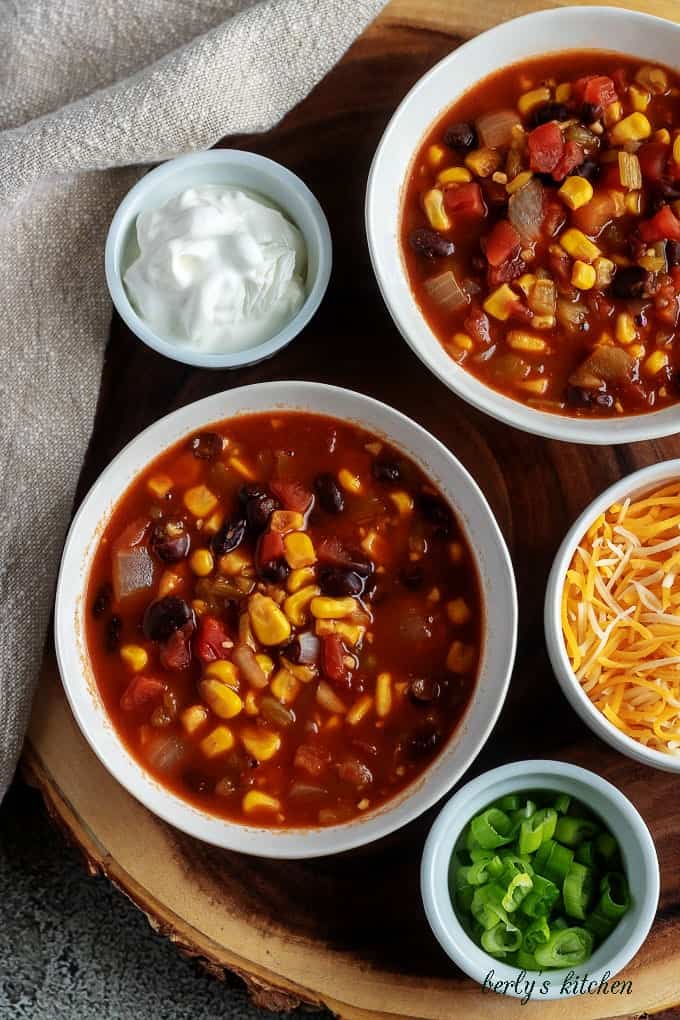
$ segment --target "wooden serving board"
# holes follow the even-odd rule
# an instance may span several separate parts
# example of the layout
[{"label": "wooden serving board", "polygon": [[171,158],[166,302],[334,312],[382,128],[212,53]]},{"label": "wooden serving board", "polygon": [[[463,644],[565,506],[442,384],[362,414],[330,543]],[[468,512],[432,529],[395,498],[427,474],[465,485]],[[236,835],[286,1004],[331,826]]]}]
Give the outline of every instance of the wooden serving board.
[{"label": "wooden serving board", "polygon": [[[81,495],[122,445],[166,412],[224,388],[271,379],[317,379],[359,389],[398,407],[440,437],[473,473],[489,499],[508,542],[516,568],[520,597],[520,651],[507,703],[491,739],[466,778],[501,763],[526,757],[555,757],[577,762],[607,777],[633,800],[651,827],[661,862],[662,889],[659,913],[651,935],[625,974],[634,987],[630,996],[599,995],[523,1007],[516,1000],[486,995],[445,957],[427,928],[417,884],[421,851],[434,812],[380,844],[340,857],[292,864],[254,859],[212,849],[167,827],[126,794],[92,755],[68,711],[51,653],[47,657],[25,752],[25,766],[66,833],[84,852],[92,872],[102,871],[145,912],[153,925],[219,975],[225,968],[243,975],[259,1004],[273,1009],[320,1002],[345,1018],[483,1018],[492,1012],[500,1018],[612,1017],[669,1009],[680,1002],[680,826],[677,779],[633,763],[594,738],[567,705],[552,674],[543,642],[542,607],[546,578],[559,541],[577,514],[603,487],[639,467],[680,453],[680,437],[615,449],[567,445],[532,437],[490,420],[456,398],[426,371],[397,333],[383,305],[370,267],[363,227],[363,199],[369,162],[391,112],[417,78],[461,41],[500,20],[547,5],[545,0],[487,0],[483,5],[454,0],[395,0],[310,97],[267,136],[230,139],[230,144],[262,152],[292,168],[306,180],[327,211],[334,240],[335,265],[329,292],[317,317],[289,349],[264,364],[237,373],[198,371],[162,359],[137,342],[117,320],[113,324],[95,432],[81,481]],[[650,0],[639,7],[673,18],[678,0]]]}]

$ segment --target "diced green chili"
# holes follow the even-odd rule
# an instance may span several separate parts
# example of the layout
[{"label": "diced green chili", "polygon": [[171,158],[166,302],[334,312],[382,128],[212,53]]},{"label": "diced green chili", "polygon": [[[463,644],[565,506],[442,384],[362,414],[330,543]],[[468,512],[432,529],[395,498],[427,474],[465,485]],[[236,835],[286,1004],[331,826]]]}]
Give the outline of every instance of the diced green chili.
[{"label": "diced green chili", "polygon": [[588,907],[592,898],[594,884],[592,869],[580,863],[573,861],[564,880],[562,892],[565,910],[568,915],[580,920],[585,920]]}]

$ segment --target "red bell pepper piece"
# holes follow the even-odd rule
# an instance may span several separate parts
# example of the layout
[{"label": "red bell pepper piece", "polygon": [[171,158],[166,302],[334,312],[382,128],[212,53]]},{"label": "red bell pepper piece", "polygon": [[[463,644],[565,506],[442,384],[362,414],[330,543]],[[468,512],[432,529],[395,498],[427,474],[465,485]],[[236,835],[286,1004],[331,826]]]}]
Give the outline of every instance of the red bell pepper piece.
[{"label": "red bell pepper piece", "polygon": [[[582,102],[589,103],[603,108],[618,100],[618,97],[614,82],[609,76],[588,76],[585,80],[581,79],[578,81],[584,81],[582,96]],[[574,93],[577,94],[578,80],[574,85]]]},{"label": "red bell pepper piece", "polygon": [[552,172],[552,176],[555,181],[560,181],[567,177],[570,173],[584,162],[585,156],[583,149],[577,142],[571,140],[565,143],[564,152]]},{"label": "red bell pepper piece", "polygon": [[312,501],[312,494],[300,482],[292,481],[275,480],[269,483],[269,487],[273,493],[279,500],[286,510],[294,511],[303,513],[307,511]]},{"label": "red bell pepper piece", "polygon": [[330,679],[339,683],[346,683],[349,677],[349,672],[344,662],[345,650],[340,636],[336,634],[331,634],[323,637],[321,651],[321,663],[324,674]]},{"label": "red bell pepper piece", "polygon": [[196,655],[203,663],[207,663],[228,658],[233,648],[233,644],[222,621],[212,615],[206,614],[200,617],[197,634],[194,640],[194,650]]},{"label": "red bell pepper piece", "polygon": [[268,531],[263,534],[259,541],[257,549],[257,559],[259,564],[263,565],[279,559],[284,556],[284,545],[282,535],[278,532],[274,532]]},{"label": "red bell pepper piece", "polygon": [[496,267],[512,258],[519,250],[521,246],[521,238],[514,226],[507,220],[499,220],[494,226],[485,242],[485,252],[487,260],[491,266]]},{"label": "red bell pepper piece", "polygon": [[457,187],[447,188],[444,192],[444,205],[448,211],[457,215],[464,215],[484,217],[487,211],[479,184],[474,181]]},{"label": "red bell pepper piece", "polygon": [[159,680],[137,674],[130,682],[123,694],[120,701],[121,708],[125,711],[140,711],[149,707],[161,696],[164,690],[163,683]]},{"label": "red bell pepper piece", "polygon": [[638,228],[639,235],[644,242],[653,243],[663,240],[680,240],[680,221],[668,205],[664,205],[651,219],[641,222]]},{"label": "red bell pepper piece", "polygon": [[555,122],[551,121],[536,128],[528,135],[527,143],[530,159],[530,168],[535,172],[551,173],[560,161],[564,151],[564,143],[561,131]]},{"label": "red bell pepper piece", "polygon": [[648,142],[638,149],[637,154],[643,178],[648,181],[657,182],[661,181],[664,175],[670,150],[669,146],[661,142]]}]

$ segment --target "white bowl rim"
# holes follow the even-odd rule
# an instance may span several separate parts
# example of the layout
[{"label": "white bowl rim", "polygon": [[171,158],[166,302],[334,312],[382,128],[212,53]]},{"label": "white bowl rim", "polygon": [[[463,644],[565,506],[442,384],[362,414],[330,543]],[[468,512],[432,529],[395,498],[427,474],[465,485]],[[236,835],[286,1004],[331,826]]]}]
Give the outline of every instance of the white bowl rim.
[{"label": "white bowl rim", "polygon": [[[398,301],[401,282],[391,259],[388,264],[375,219],[376,196],[383,186],[380,178],[383,161],[389,160],[388,150],[401,129],[401,119],[405,111],[416,102],[432,80],[444,75],[451,63],[473,55],[476,49],[488,49],[499,54],[499,66],[503,65],[503,40],[508,36],[525,34],[529,39],[536,26],[547,25],[554,26],[555,46],[544,49],[546,53],[560,53],[560,24],[604,19],[636,25],[640,33],[652,26],[673,32],[680,38],[680,24],[653,15],[618,7],[593,5],[589,6],[571,6],[535,11],[501,23],[472,38],[443,58],[414,84],[392,115],[378,145],[369,171],[365,201],[365,225],[371,263],[380,292],[397,329],[410,347],[436,378],[462,399],[500,422],[544,438],[594,445],[621,444],[664,437],[680,431],[680,405],[676,404],[658,411],[615,418],[581,418],[542,411],[509,397],[478,380],[452,359],[446,367],[437,364],[424,347],[422,336],[433,334],[421,313],[420,337],[414,337],[403,323]],[[434,116],[425,118],[421,139],[414,148],[414,155],[430,127],[453,102],[447,100]],[[583,50],[601,51],[603,46],[581,46]],[[474,86],[479,79],[471,77],[464,91]],[[399,252],[400,271],[405,280],[403,261]],[[399,194],[399,223],[403,194]],[[615,48],[603,47],[609,52],[623,52]],[[406,280],[411,302],[415,303]]]},{"label": "white bowl rim", "polygon": [[[336,854],[380,839],[414,820],[446,794],[479,754],[497,721],[508,691],[517,645],[518,602],[513,565],[500,528],[481,490],[462,463],[435,436],[391,406],[359,392],[315,382],[274,381],[224,390],[170,413],[146,428],[127,444],[100,475],[84,498],[67,533],[56,589],[54,630],[56,656],[66,696],[78,726],[101,763],[128,792],[159,817],[187,834],[222,848],[268,858],[301,859]],[[441,759],[446,759],[447,745],[419,778],[374,812],[344,824],[314,829],[270,829],[234,823],[199,810],[153,779],[128,752],[102,709],[95,720],[96,735],[90,730],[95,698],[80,667],[70,672],[70,661],[83,662],[75,624],[79,615],[78,600],[83,596],[82,580],[78,584],[78,595],[71,601],[66,594],[70,572],[80,571],[82,576],[88,576],[91,557],[79,530],[90,505],[113,481],[121,463],[146,439],[155,441],[155,452],[144,458],[147,463],[179,440],[213,421],[225,420],[240,412],[219,412],[219,400],[231,395],[246,405],[250,396],[265,394],[269,402],[266,409],[307,410],[311,413],[340,417],[337,413],[295,405],[288,394],[293,391],[350,401],[400,424],[444,458],[466,485],[493,543],[493,555],[501,567],[494,576],[494,590],[500,586],[506,614],[502,622],[504,654],[499,643],[496,657],[505,664],[497,670],[497,699],[477,730],[470,749],[422,795],[430,772]],[[182,425],[182,433],[170,441],[159,437],[182,417],[201,416]],[[98,521],[106,520],[131,482],[114,487],[105,516]],[[107,727],[117,745],[113,758],[102,752],[98,742],[108,743],[102,733]],[[474,693],[469,709],[450,740],[466,727],[475,702]],[[414,450],[389,434],[389,440],[417,460]],[[501,632],[486,625],[485,659],[491,636]],[[476,563],[483,600],[488,603],[479,562]],[[374,424],[351,418],[374,432],[384,431]],[[467,530],[459,507],[451,500],[464,532]],[[83,557],[87,557],[88,574],[82,575]],[[481,664],[476,692],[486,663]]]},{"label": "white bowl rim", "polygon": [[593,731],[611,746],[638,762],[672,773],[680,773],[680,758],[645,746],[616,728],[594,705],[575,676],[565,648],[561,624],[561,599],[566,572],[578,544],[594,520],[611,504],[638,495],[667,481],[680,478],[680,458],[659,462],[634,472],[608,487],[587,506],[567,532],[556,554],[547,583],[544,610],[544,627],[547,647],[552,666],[562,690],[570,704]]},{"label": "white bowl rim", "polygon": [[[223,369],[245,367],[270,357],[295,339],[316,313],[327,290],[332,268],[332,241],[327,218],[317,198],[300,177],[283,165],[257,153],[232,148],[221,148],[191,153],[170,159],[148,171],[125,195],[113,216],[105,242],[105,274],[110,296],[120,316],[133,333],[149,347],[167,358],[196,367]],[[167,178],[196,166],[205,164],[226,165],[242,168],[258,168],[279,179],[290,192],[295,192],[308,208],[315,243],[318,249],[318,270],[302,305],[294,317],[269,339],[253,347],[231,352],[204,352],[187,345],[170,342],[158,334],[137,314],[130,301],[118,268],[119,252],[129,226],[130,209],[144,196],[152,197],[154,188]],[[276,203],[288,215],[282,203]]]},{"label": "white bowl rim", "polygon": [[[495,980],[511,980],[522,973],[520,969],[493,958],[473,942],[458,921],[448,893],[448,881],[438,882],[442,867],[448,869],[453,849],[462,830],[478,810],[502,794],[492,792],[494,786],[507,783],[517,792],[534,788],[570,793],[587,804],[587,796],[572,790],[587,787],[613,808],[616,815],[614,823],[609,816],[604,820],[614,835],[627,827],[639,851],[641,868],[645,879],[644,896],[638,895],[633,908],[639,915],[635,929],[622,948],[588,975],[589,981],[598,981],[610,970],[612,978],[627,965],[644,943],[655,918],[660,891],[660,870],[654,842],[647,826],[637,809],[627,797],[607,780],[583,767],[557,760],[535,759],[508,763],[481,774],[461,787],[446,803],[433,824],[426,841],[421,864],[421,890],[426,916],[435,936],[446,953],[466,974],[481,985],[491,968],[495,973]],[[542,971],[540,980],[551,979],[551,989],[533,1001],[549,1001],[561,998],[559,987],[570,969]],[[505,993],[521,999],[521,993],[509,990]],[[597,957],[601,950],[601,945],[592,956]]]}]

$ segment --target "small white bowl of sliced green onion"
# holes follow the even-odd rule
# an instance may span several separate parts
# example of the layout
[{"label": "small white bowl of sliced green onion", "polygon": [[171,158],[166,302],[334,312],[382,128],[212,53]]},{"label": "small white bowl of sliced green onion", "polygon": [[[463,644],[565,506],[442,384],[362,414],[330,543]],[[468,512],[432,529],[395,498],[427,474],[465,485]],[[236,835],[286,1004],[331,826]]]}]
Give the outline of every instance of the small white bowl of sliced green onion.
[{"label": "small white bowl of sliced green onion", "polygon": [[659,867],[652,836],[636,808],[620,791],[598,775],[569,763],[539,760],[512,763],[487,772],[465,785],[448,801],[432,827],[425,846],[421,870],[421,888],[427,919],[442,948],[464,972],[488,989],[529,1001],[545,1001],[602,991],[604,981],[609,987],[638,951],[654,922],[659,894]]}]

